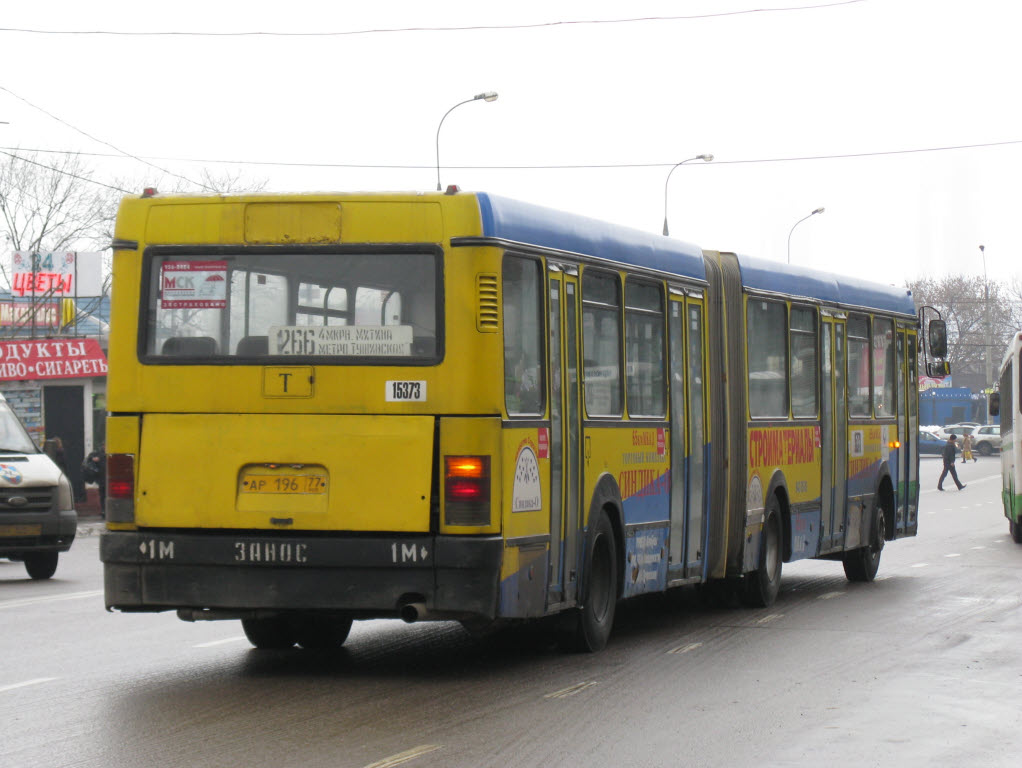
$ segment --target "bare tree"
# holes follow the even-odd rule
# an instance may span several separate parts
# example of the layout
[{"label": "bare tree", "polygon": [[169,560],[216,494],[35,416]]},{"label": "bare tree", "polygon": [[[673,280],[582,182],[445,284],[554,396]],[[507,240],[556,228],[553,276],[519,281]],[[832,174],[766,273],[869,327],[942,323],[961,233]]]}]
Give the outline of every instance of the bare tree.
[{"label": "bare tree", "polygon": [[0,269],[7,288],[11,285],[5,262],[12,251],[46,252],[61,250],[101,250],[107,247],[112,224],[121,190],[94,180],[92,171],[75,153],[41,160],[36,153],[7,152],[0,164],[0,213],[6,253],[0,255]]},{"label": "bare tree", "polygon": [[913,294],[917,308],[926,305],[938,310],[948,326],[948,360],[953,371],[983,373],[988,354],[997,364],[1008,340],[1017,327],[1013,314],[1013,304],[1008,287],[993,281],[984,282],[982,277],[951,275],[939,279],[925,278],[906,284]]}]

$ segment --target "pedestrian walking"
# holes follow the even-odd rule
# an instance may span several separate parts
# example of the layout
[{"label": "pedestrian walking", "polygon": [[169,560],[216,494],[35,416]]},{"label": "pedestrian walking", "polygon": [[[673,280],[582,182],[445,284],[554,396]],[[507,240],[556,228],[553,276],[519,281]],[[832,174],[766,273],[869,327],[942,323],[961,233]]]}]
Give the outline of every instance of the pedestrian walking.
[{"label": "pedestrian walking", "polygon": [[956,434],[951,434],[948,439],[942,450],[943,466],[943,470],[938,481],[937,489],[943,492],[942,484],[946,476],[950,473],[959,491],[967,486],[960,482],[956,472],[955,463],[957,450],[957,446],[956,442],[957,438]]},{"label": "pedestrian walking", "polygon": [[963,464],[967,463],[968,460],[979,461],[974,457],[972,448],[973,448],[974,441],[971,435],[965,434],[962,439],[962,448]]}]

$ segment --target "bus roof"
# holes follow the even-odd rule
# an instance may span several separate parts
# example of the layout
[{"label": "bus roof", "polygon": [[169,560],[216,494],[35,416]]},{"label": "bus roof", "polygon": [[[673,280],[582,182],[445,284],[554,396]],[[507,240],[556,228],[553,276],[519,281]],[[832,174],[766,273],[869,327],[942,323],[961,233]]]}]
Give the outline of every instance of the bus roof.
[{"label": "bus roof", "polygon": [[481,215],[483,237],[548,248],[657,270],[703,281],[706,277],[702,251],[697,246],[667,237],[485,193],[476,193]]},{"label": "bus roof", "polygon": [[890,286],[849,277],[835,275],[804,267],[738,255],[743,287],[794,297],[800,297],[836,304],[843,307],[872,309],[912,317],[916,317],[916,310],[910,289],[903,287]]}]

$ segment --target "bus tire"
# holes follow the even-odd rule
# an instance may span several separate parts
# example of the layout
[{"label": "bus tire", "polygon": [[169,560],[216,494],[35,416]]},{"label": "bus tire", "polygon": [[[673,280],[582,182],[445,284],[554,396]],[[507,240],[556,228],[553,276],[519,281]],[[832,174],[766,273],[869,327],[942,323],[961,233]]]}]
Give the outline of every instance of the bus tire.
[{"label": "bus tire", "polygon": [[605,647],[611,633],[616,608],[618,575],[617,548],[613,529],[605,511],[601,510],[590,527],[586,556],[585,583],[581,606],[578,612],[575,642],[576,650],[584,652],[597,652]]},{"label": "bus tire", "polygon": [[326,615],[309,615],[298,618],[293,624],[295,637],[298,645],[307,650],[329,651],[336,650],[342,647],[348,636],[353,623],[350,617]]},{"label": "bus tire", "polygon": [[1009,520],[1009,529],[1012,539],[1015,543],[1022,544],[1022,524]]},{"label": "bus tire", "polygon": [[774,603],[779,592],[782,568],[781,524],[779,506],[776,495],[771,495],[766,507],[763,528],[763,534],[760,553],[760,562],[756,570],[745,575],[743,602],[750,607],[769,607]]},{"label": "bus tire", "polygon": [[293,647],[296,641],[294,629],[291,623],[284,617],[277,616],[268,618],[252,618],[242,619],[242,626],[245,634],[251,644],[256,648],[262,650],[284,650]]},{"label": "bus tire", "polygon": [[56,570],[58,562],[58,552],[35,552],[24,555],[24,562],[26,570],[31,579],[36,580],[42,580],[51,578],[54,574]]},{"label": "bus tire", "polygon": [[872,582],[877,574],[886,536],[886,516],[882,501],[878,499],[874,505],[872,527],[869,545],[846,552],[843,557],[843,564],[846,577],[850,582]]}]

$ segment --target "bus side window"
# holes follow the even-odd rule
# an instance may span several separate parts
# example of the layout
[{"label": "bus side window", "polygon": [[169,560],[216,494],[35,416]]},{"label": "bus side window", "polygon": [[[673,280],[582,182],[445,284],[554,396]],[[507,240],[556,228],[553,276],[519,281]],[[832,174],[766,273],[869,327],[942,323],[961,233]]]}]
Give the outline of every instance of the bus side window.
[{"label": "bus side window", "polygon": [[751,417],[788,418],[788,353],[787,308],[782,302],[757,300],[749,300],[747,311],[747,337],[749,409]]},{"label": "bus side window", "polygon": [[542,413],[544,404],[543,353],[544,349],[540,265],[538,261],[504,254],[502,296],[505,398],[505,406],[509,415]]}]

